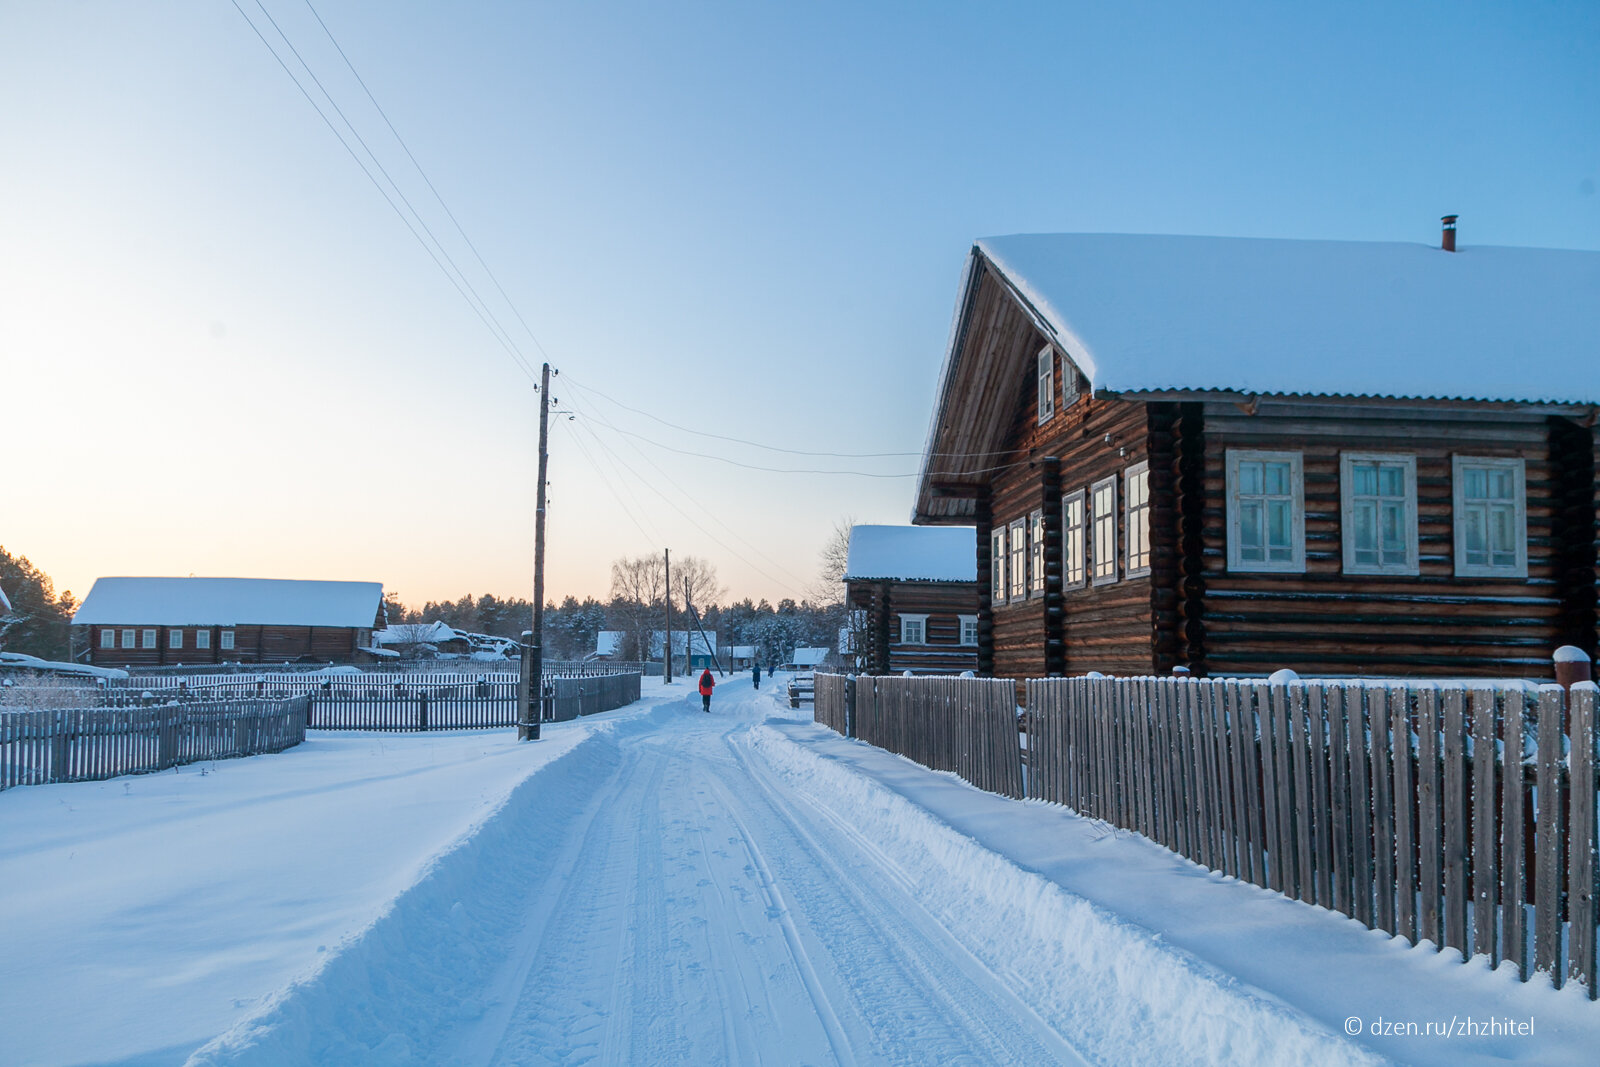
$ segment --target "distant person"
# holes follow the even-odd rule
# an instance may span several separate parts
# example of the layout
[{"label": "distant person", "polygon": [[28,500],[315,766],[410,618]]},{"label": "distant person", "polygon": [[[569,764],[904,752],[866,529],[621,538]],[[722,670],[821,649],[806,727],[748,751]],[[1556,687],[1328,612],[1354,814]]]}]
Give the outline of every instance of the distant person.
[{"label": "distant person", "polygon": [[703,711],[709,713],[712,694],[716,683],[709,669],[705,668],[699,679],[698,689],[703,701]]},{"label": "distant person", "polygon": [[760,686],[761,672],[759,664],[752,664],[752,676],[754,688],[758,690]]}]

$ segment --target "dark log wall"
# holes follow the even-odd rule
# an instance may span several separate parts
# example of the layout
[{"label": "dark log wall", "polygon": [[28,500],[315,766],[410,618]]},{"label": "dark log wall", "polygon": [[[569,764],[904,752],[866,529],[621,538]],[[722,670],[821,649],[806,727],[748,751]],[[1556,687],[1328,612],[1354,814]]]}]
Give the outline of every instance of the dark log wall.
[{"label": "dark log wall", "polygon": [[[1550,457],[1555,434],[1543,416],[1517,413],[1508,406],[1306,398],[1238,405],[1219,400],[1204,405],[1204,663],[1212,675],[1268,672],[1285,666],[1306,674],[1548,676],[1564,598],[1558,580],[1556,513],[1558,485]],[[1301,452],[1304,470],[1306,574],[1231,574],[1226,567],[1225,452],[1229,447]],[[1339,465],[1343,450],[1415,455],[1417,471],[1419,576],[1348,576],[1343,573]],[[1453,455],[1521,457],[1526,464],[1528,579],[1459,578],[1454,574]]]},{"label": "dark log wall", "polygon": [[1582,648],[1593,660],[1597,650],[1597,592],[1596,587],[1597,535],[1600,531],[1600,498],[1596,486],[1595,430],[1558,415],[1549,419],[1553,517],[1551,554],[1558,581],[1559,604],[1556,627],[1556,641]]},{"label": "dark log wall", "polygon": [[[918,674],[955,674],[978,667],[978,646],[961,644],[960,615],[978,615],[977,583],[897,582],[849,582],[847,593],[851,607],[868,611],[865,672],[872,674],[898,674],[909,669]],[[900,614],[926,614],[926,642],[917,646],[904,643],[900,622]]]},{"label": "dark log wall", "polygon": [[[1152,668],[1149,577],[1123,578],[1125,537],[1121,473],[1148,457],[1146,404],[1084,394],[1065,411],[1058,394],[1056,414],[1042,426],[1037,423],[1035,385],[1031,365],[1015,396],[1008,455],[1000,461],[1011,466],[996,473],[992,482],[994,527],[998,528],[1041,508],[1059,524],[1061,499],[1106,477],[1118,475],[1118,582],[1061,590],[1061,539],[1046,528],[1046,593],[994,607],[995,676],[1021,678],[1098,671],[1117,674],[1148,673]],[[1047,642],[1055,626],[1047,614],[1054,591],[1061,599],[1059,660]],[[1056,471],[1044,459],[1059,459]]]},{"label": "dark log wall", "polygon": [[[157,648],[120,648],[122,629],[135,629],[137,642],[142,645],[144,632],[149,626],[110,627],[97,625],[90,627],[91,662],[97,666],[134,667],[184,665],[199,666],[226,662],[261,663],[288,662],[308,656],[320,660],[349,662],[370,630],[345,627],[262,626],[204,627],[210,633],[210,647],[204,650],[195,646],[196,627],[156,626]],[[100,648],[101,633],[108,629],[118,632],[116,649]],[[222,649],[221,635],[225,629],[234,632],[234,648]],[[183,630],[182,648],[170,648],[171,630]]]},{"label": "dark log wall", "polygon": [[990,492],[985,488],[975,500],[976,569],[977,583],[978,643],[976,672],[982,677],[992,677],[994,673],[994,639],[992,601],[992,560],[991,555],[992,513]]}]

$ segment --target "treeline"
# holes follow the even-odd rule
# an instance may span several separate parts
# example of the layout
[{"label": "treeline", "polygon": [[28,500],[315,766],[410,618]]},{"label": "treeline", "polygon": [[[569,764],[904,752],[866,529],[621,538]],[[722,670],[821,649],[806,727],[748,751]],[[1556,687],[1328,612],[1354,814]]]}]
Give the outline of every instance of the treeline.
[{"label": "treeline", "polygon": [[[795,647],[834,646],[842,612],[838,607],[784,598],[776,605],[747,598],[734,603],[696,608],[706,633],[715,635],[720,649],[728,645],[754,645],[759,662],[768,665],[786,662]],[[621,596],[608,601],[568,596],[560,604],[548,603],[544,615],[546,656],[558,660],[579,660],[595,652],[601,631],[615,631],[625,635],[615,657],[629,661],[647,659],[650,632],[666,629],[664,602],[644,603]],[[532,603],[526,599],[466,595],[453,602],[430,601],[418,608],[410,608],[391,597],[385,604],[390,625],[441,622],[461,630],[516,639],[532,625]],[[676,632],[694,628],[680,601],[674,604],[673,627]]]},{"label": "treeline", "polygon": [[56,595],[51,578],[24,557],[13,555],[0,546],[0,590],[10,604],[9,611],[0,600],[0,651],[23,653],[51,660],[68,660],[71,656],[71,619],[79,604],[70,591]]}]

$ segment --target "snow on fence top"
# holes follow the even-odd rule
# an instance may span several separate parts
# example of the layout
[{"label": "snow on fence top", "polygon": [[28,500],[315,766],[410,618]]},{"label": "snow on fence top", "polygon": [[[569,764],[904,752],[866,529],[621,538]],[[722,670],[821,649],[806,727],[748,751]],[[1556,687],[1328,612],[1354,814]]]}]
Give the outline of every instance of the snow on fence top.
[{"label": "snow on fence top", "polygon": [[975,531],[973,527],[925,527],[878,525],[856,525],[851,529],[844,580],[976,581]]},{"label": "snow on fence top", "polygon": [[[992,264],[1097,388],[1120,392],[1220,389],[1252,392],[1600,403],[1600,378],[1592,370],[1600,333],[1600,251],[1466,246],[1452,253],[1424,244],[1105,234],[1035,234],[982,238],[971,254]],[[947,355],[947,377],[957,353]]]},{"label": "snow on fence top", "polygon": [[381,583],[239,578],[145,577],[99,577],[73,618],[74,625],[274,625],[372,628],[378,615],[383,595]]}]

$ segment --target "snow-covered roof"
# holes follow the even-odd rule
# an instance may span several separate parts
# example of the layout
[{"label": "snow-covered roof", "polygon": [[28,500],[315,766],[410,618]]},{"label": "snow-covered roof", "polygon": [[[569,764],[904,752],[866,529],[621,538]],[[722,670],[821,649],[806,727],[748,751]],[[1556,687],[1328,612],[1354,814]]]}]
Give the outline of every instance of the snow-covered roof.
[{"label": "snow-covered roof", "polygon": [[372,634],[372,643],[377,646],[402,645],[425,643],[438,643],[467,638],[466,634],[440,621],[426,624],[396,624]]},{"label": "snow-covered roof", "polygon": [[756,646],[752,645],[734,645],[729,647],[729,653],[731,657],[736,658],[753,659],[756,655]]},{"label": "snow-covered roof", "polygon": [[48,661],[38,657],[22,653],[0,652],[0,669],[9,669],[33,671],[43,673],[73,675],[111,679],[123,679],[129,676],[127,671],[115,668],[103,668],[85,664],[60,661]]},{"label": "snow-covered roof", "polygon": [[597,632],[595,654],[607,656],[618,654],[622,646],[625,635],[624,631],[602,631]]},{"label": "snow-covered roof", "polygon": [[147,577],[104,577],[97,580],[73,618],[74,624],[223,625],[276,625],[372,628],[383,597],[382,583],[241,578]]},{"label": "snow-covered roof", "polygon": [[[1038,324],[1099,388],[1120,392],[1220,389],[1252,392],[1600,403],[1600,252],[1463,245],[1455,253],[1425,244],[1106,234],[1026,234],[981,239],[972,254],[987,260],[1028,306]],[[958,321],[946,362],[947,378],[962,330]]]},{"label": "snow-covered roof", "polygon": [[823,647],[798,647],[794,650],[792,661],[794,665],[803,667],[820,665],[828,654],[830,649]]},{"label": "snow-covered roof", "polygon": [[850,532],[845,580],[956,581],[976,581],[975,529],[971,527],[926,527],[875,525],[855,525]]}]

